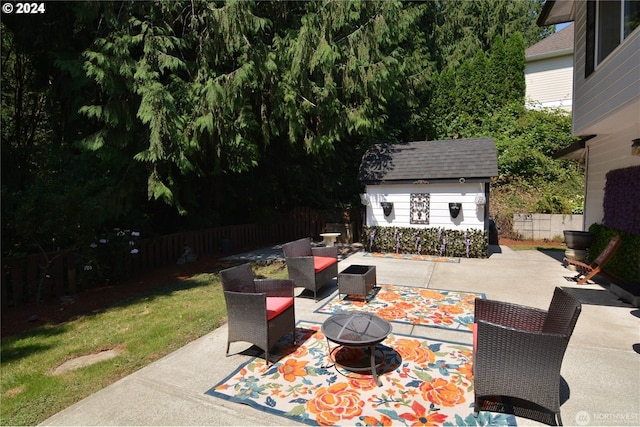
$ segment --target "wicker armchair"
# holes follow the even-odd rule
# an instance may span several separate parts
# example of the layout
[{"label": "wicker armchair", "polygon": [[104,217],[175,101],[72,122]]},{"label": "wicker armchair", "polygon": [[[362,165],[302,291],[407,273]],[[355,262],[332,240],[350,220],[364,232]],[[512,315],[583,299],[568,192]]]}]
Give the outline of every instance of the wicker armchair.
[{"label": "wicker armchair", "polygon": [[250,262],[220,271],[227,309],[228,325],[228,337],[226,354],[229,355],[230,343],[238,341],[243,341],[251,343],[261,348],[265,353],[265,361],[269,365],[269,351],[283,335],[291,333],[295,345],[295,303],[293,281],[284,279],[255,279]]},{"label": "wicker armchair", "polygon": [[317,291],[332,279],[337,276],[338,272],[337,247],[311,247],[310,239],[304,238],[283,245],[283,251],[285,256],[289,278],[295,282],[296,286],[300,286],[312,291],[314,295],[314,299],[317,300]]},{"label": "wicker armchair", "polygon": [[563,425],[560,415],[560,389],[561,379],[560,370],[564,354],[581,310],[581,303],[561,288],[556,288],[548,311],[504,302],[479,299],[475,299],[475,318],[476,324],[473,362],[475,397],[475,416],[481,410],[505,412],[551,424]]}]

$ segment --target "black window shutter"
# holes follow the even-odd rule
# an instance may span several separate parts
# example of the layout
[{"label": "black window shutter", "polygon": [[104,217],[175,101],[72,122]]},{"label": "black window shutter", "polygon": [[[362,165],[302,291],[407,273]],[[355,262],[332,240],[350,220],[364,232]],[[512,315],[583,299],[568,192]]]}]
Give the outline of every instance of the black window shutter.
[{"label": "black window shutter", "polygon": [[587,0],[586,27],[586,41],[585,64],[585,79],[594,72],[595,59],[595,48],[596,18],[596,0]]}]

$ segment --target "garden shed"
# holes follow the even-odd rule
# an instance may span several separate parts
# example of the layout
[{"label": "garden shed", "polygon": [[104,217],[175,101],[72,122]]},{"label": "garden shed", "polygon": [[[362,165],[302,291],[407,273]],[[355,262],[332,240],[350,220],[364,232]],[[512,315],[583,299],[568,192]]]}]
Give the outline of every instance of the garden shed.
[{"label": "garden shed", "polygon": [[386,227],[435,228],[463,231],[470,230],[485,231],[489,229],[488,209],[490,180],[498,175],[496,144],[492,138],[473,138],[414,142],[391,144],[379,144],[370,148],[363,156],[357,179],[365,186],[361,199],[366,208],[365,226],[370,227]]}]

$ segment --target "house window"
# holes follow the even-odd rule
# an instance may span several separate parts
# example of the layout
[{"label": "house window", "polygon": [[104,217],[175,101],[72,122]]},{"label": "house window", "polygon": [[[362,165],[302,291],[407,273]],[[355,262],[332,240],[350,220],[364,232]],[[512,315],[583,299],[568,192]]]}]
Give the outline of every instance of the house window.
[{"label": "house window", "polygon": [[430,200],[430,193],[410,193],[410,224],[429,224]]},{"label": "house window", "polygon": [[624,41],[640,25],[640,1],[636,0],[588,0],[587,5],[587,20],[585,77],[589,76],[594,70],[597,65],[610,55],[612,51]]}]

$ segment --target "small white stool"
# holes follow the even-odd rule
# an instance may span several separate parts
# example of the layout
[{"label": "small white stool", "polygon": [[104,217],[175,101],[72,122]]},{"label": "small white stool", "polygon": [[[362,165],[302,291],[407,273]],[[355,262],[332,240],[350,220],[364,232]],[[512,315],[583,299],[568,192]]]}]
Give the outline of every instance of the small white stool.
[{"label": "small white stool", "polygon": [[337,232],[334,232],[330,233],[321,233],[320,236],[323,237],[323,241],[325,245],[325,246],[330,247],[334,246],[336,239],[341,233]]}]

